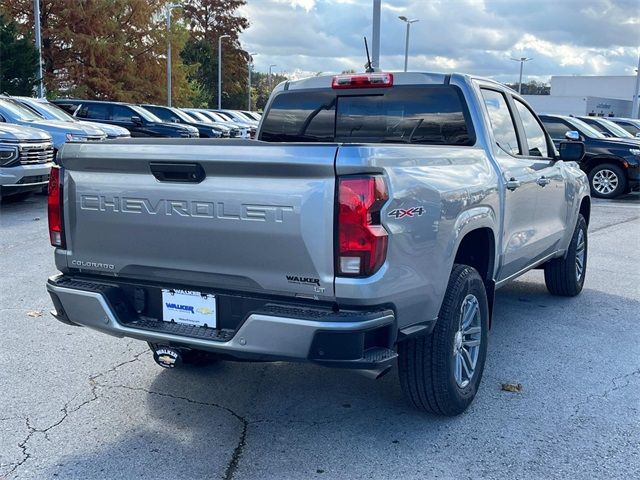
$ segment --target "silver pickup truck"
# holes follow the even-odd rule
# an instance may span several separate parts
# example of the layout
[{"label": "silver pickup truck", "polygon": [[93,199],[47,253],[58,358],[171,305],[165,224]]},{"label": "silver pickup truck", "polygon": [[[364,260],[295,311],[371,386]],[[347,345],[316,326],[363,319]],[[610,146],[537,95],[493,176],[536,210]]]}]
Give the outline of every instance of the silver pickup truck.
[{"label": "silver pickup truck", "polygon": [[543,268],[548,289],[554,295],[577,296],[585,279],[590,201],[587,179],[575,162],[585,153],[581,142],[562,142],[557,151],[534,113],[517,93],[491,80],[456,74],[374,73],[325,77],[283,83],[274,90],[259,128],[259,141],[166,139],[136,139],[65,145],[51,179],[49,195],[50,232],[59,274],[47,280],[57,319],[71,325],[83,325],[111,335],[147,340],[159,365],[166,367],[225,358],[262,361],[299,361],[360,370],[375,377],[387,372],[397,358],[401,386],[411,405],[446,416],[462,413],[476,395],[484,365],[495,289],[533,268]]}]

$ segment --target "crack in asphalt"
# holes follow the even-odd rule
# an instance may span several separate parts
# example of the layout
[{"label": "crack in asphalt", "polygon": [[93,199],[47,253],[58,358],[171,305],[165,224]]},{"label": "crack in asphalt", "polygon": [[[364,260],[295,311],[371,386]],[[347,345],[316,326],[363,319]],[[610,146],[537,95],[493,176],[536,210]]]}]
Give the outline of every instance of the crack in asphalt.
[{"label": "crack in asphalt", "polygon": [[225,480],[231,480],[236,471],[246,443],[248,425],[255,422],[250,421],[230,408],[216,403],[196,400],[187,397],[151,390],[141,387],[134,387],[121,384],[115,385],[101,384],[96,385],[105,388],[120,388],[132,391],[137,391],[146,393],[152,395],[184,401],[188,403],[220,409],[227,412],[241,423],[242,427],[238,443],[234,449],[231,459],[226,468],[222,478]]},{"label": "crack in asphalt", "polygon": [[[606,399],[610,393],[620,390],[629,386],[632,377],[640,375],[640,367],[630,373],[618,376],[611,379],[610,382],[614,385],[611,387],[606,389],[603,393],[599,394],[591,394],[587,396],[584,400],[578,403],[574,407],[574,412],[572,416],[573,417],[577,416],[581,408],[595,399],[598,398]],[[618,385],[617,382],[621,380],[625,380],[624,384]]]},{"label": "crack in asphalt", "polygon": [[67,401],[61,409],[62,415],[60,419],[43,429],[38,429],[32,426],[29,417],[26,417],[26,422],[28,433],[24,440],[18,443],[18,446],[22,451],[23,458],[19,461],[8,465],[13,465],[6,475],[7,477],[13,474],[21,466],[31,458],[31,454],[28,450],[27,445],[31,438],[36,433],[42,433],[47,440],[49,440],[48,433],[50,430],[60,425],[67,419],[70,414],[78,411],[90,403],[98,399],[97,388],[102,385],[95,381],[98,378],[116,370],[124,365],[138,361],[140,356],[149,351],[145,349],[144,351],[134,355],[134,358],[120,363],[102,372],[96,374],[89,377],[90,391],[91,397],[72,409],[69,408],[70,404],[79,394],[74,395],[71,399]]},{"label": "crack in asphalt", "polygon": [[589,230],[588,234],[593,234],[610,228],[616,226],[623,225],[630,222],[637,221],[640,217],[636,216],[635,217],[624,220],[621,221],[600,226],[600,227],[592,229]]}]

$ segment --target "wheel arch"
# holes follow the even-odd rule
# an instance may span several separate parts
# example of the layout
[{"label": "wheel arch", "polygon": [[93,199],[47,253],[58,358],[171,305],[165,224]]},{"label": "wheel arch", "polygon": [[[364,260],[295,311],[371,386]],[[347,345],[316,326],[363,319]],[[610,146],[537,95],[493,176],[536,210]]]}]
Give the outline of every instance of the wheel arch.
[{"label": "wheel arch", "polygon": [[601,156],[596,156],[587,160],[584,164],[583,170],[588,174],[595,168],[599,165],[610,163],[616,165],[623,169],[626,175],[627,169],[625,160],[621,157],[613,155],[609,155],[605,156],[599,155]]}]

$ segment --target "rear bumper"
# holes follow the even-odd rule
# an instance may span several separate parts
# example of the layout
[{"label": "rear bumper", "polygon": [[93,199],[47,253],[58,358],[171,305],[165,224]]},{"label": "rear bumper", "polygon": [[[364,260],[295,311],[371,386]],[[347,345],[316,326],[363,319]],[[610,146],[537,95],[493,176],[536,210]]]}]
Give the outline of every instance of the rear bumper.
[{"label": "rear bumper", "polygon": [[118,337],[126,337],[183,348],[204,350],[250,360],[279,360],[313,362],[341,368],[369,369],[385,367],[395,359],[396,326],[393,311],[386,309],[335,312],[325,309],[282,304],[275,301],[248,313],[235,329],[213,329],[174,324],[136,314],[127,304],[117,283],[95,282],[59,275],[48,279],[47,287],[55,307],[54,317],[66,324],[84,326]]}]

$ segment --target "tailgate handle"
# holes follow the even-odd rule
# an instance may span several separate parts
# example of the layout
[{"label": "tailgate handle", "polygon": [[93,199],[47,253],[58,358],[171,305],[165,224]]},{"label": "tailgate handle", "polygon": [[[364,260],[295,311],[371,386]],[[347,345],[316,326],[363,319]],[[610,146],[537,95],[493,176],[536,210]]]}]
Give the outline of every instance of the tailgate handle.
[{"label": "tailgate handle", "polygon": [[206,175],[201,165],[196,163],[182,163],[160,162],[150,162],[150,166],[151,172],[158,181],[165,182],[192,183],[200,183],[205,179]]}]

